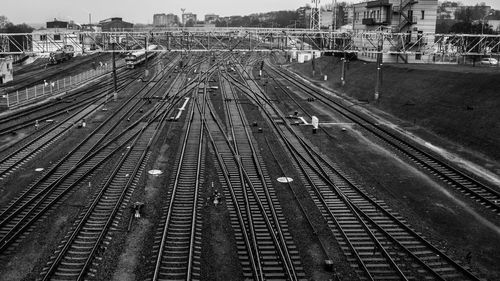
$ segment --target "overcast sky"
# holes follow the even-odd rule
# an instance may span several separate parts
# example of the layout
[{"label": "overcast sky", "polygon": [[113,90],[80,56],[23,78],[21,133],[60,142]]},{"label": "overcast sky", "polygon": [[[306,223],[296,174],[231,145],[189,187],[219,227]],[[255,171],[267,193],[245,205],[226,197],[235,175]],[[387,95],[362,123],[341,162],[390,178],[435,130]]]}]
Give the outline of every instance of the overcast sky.
[{"label": "overcast sky", "polygon": [[[198,15],[198,19],[203,19],[205,14],[214,13],[223,16],[237,15],[280,10],[294,10],[307,3],[311,3],[311,0],[248,0],[242,1],[214,0],[111,0],[23,0],[1,0],[0,9],[0,15],[4,15],[13,23],[42,23],[56,18],[62,20],[73,20],[80,23],[88,23],[89,14],[92,14],[92,22],[116,16],[122,17],[126,21],[137,23],[152,23],[153,13],[170,13],[181,14],[181,8],[186,8],[186,12],[192,12]],[[465,5],[473,5],[483,1],[495,9],[500,9],[500,0],[460,0]],[[332,3],[334,0],[322,0],[320,4]],[[364,2],[359,0],[347,0],[347,2],[355,3]]]}]

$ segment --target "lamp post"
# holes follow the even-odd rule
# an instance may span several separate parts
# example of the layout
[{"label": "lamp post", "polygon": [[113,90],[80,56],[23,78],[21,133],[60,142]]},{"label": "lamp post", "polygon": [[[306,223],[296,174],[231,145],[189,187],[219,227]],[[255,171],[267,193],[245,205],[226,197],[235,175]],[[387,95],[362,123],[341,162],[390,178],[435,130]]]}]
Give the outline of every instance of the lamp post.
[{"label": "lamp post", "polygon": [[490,11],[489,13],[482,18],[481,25],[481,33],[483,36],[484,32],[484,22],[487,17],[492,15],[494,14],[493,11]]}]

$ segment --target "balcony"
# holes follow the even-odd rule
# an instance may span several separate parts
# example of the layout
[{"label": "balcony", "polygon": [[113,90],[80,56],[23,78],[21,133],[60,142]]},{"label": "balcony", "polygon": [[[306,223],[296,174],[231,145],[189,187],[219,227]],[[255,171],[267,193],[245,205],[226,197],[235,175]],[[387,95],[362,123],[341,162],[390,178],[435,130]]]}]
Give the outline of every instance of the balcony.
[{"label": "balcony", "polygon": [[390,6],[389,0],[379,0],[375,1],[370,1],[366,3],[366,8],[372,8],[386,6]]},{"label": "balcony", "polygon": [[369,26],[378,25],[386,25],[390,24],[386,21],[381,21],[374,18],[364,18],[366,19],[362,19],[362,24],[365,25]]}]

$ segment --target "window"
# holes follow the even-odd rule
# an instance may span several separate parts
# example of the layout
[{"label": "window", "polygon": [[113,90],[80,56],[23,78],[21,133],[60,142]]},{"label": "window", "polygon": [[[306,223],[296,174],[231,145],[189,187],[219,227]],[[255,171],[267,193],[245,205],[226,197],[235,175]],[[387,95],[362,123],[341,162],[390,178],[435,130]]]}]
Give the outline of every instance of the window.
[{"label": "window", "polygon": [[54,34],[54,40],[57,41],[61,40],[61,35],[59,34]]},{"label": "window", "polygon": [[421,60],[421,55],[422,57],[421,53],[416,53],[415,56],[415,60]]},{"label": "window", "polygon": [[42,41],[46,41],[47,39],[47,35],[40,35],[40,40]]},{"label": "window", "polygon": [[423,9],[421,12],[421,19],[423,20],[425,17],[425,12]]}]

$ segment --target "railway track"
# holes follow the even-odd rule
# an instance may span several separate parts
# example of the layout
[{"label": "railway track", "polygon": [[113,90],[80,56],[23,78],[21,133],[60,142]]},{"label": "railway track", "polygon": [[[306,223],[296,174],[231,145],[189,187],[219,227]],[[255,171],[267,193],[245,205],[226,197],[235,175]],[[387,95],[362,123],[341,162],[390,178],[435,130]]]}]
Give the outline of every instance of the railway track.
[{"label": "railway track", "polygon": [[[41,104],[28,107],[21,110],[16,110],[9,114],[5,114],[0,121],[0,135],[3,135],[18,131],[27,127],[32,127],[36,120],[42,121],[48,119],[52,119],[56,117],[79,108],[84,104],[96,102],[96,100],[109,94],[114,89],[107,79],[97,82],[90,86],[71,91],[64,95],[61,99],[54,102]],[[123,67],[117,69],[117,76],[118,90],[121,91],[139,78],[142,74],[141,69],[128,70]],[[179,57],[175,55],[161,71],[171,71],[174,64],[178,61]],[[152,66],[153,67],[163,64],[161,59],[157,59]]]},{"label": "railway track", "polygon": [[500,192],[497,190],[469,176],[463,172],[427,152],[415,144],[387,128],[368,118],[356,112],[351,108],[332,98],[322,91],[323,90],[307,84],[298,79],[292,77],[283,70],[273,66],[268,66],[272,71],[288,82],[291,83],[306,93],[347,118],[374,135],[394,149],[415,163],[415,165],[423,169],[440,180],[449,185],[486,208],[500,215]]},{"label": "railway track", "polygon": [[[301,179],[310,196],[320,211],[347,258],[363,280],[479,280],[476,276],[425,240],[422,236],[411,229],[403,218],[391,210],[385,203],[370,196],[351,178],[347,175],[335,164],[313,149],[311,145],[306,141],[287,123],[285,118],[267,99],[260,90],[256,91],[257,88],[234,83],[258,105],[265,104],[261,108],[265,110],[268,122],[278,136],[294,165],[299,172]],[[278,125],[274,122],[279,119],[283,122]]]},{"label": "railway track", "polygon": [[[202,205],[202,200],[200,194],[203,182],[204,145],[204,137],[201,117],[201,113],[195,110],[194,102],[190,110],[186,131],[176,166],[176,171],[173,177],[173,184],[169,190],[161,221],[155,239],[156,249],[153,262],[154,266],[152,280],[200,280],[201,270],[200,266],[201,258],[201,220],[200,209]],[[206,88],[197,88],[191,97],[195,99],[202,95],[195,93],[201,91],[203,95]]]},{"label": "railway track", "polygon": [[[0,163],[0,178],[5,178],[37,154],[53,145],[56,141],[64,136],[74,125],[99,108],[107,103],[107,90],[103,90],[100,96],[100,100],[96,105],[94,97],[90,103],[78,106],[83,107],[61,122],[57,122],[58,125],[47,128],[46,132],[38,134],[29,138],[30,140],[26,142],[17,149],[5,156]],[[129,98],[117,109],[112,114],[113,120],[107,120],[103,123],[118,125],[123,124],[118,121],[126,119],[130,121],[132,116],[140,110],[142,111],[147,105],[146,99],[152,96],[169,81],[166,77],[173,68],[175,60],[155,76],[161,81],[152,87],[146,83],[139,90],[137,95],[134,95]],[[120,87],[127,88],[133,81],[129,81]],[[103,127],[100,124],[99,128]]]},{"label": "railway track", "polygon": [[16,79],[4,87],[7,92],[13,92],[27,88],[43,82],[43,80],[52,80],[61,77],[61,73],[69,73],[76,72],[73,70],[80,69],[84,65],[96,60],[102,59],[103,55],[92,55],[67,62],[62,64],[51,66],[47,68],[48,59],[39,58],[32,65],[28,65],[19,70],[14,73]]},{"label": "railway track", "polygon": [[[122,219],[122,212],[125,207],[149,156],[149,148],[155,143],[158,132],[162,130],[166,119],[172,112],[182,97],[197,87],[195,81],[185,84],[186,80],[183,74],[184,78],[178,79],[173,84],[170,90],[175,91],[180,98],[172,102],[166,101],[156,108],[153,115],[148,122],[140,126],[142,128],[133,145],[129,145],[126,149],[126,153],[92,202],[83,214],[79,217],[75,227],[63,240],[55,255],[42,273],[43,280],[64,280],[71,279],[81,280],[93,277],[98,270],[98,258],[101,247],[105,247],[103,243],[107,244],[106,239],[109,239]],[[168,95],[169,91],[164,94]]]},{"label": "railway track", "polygon": [[261,157],[258,153],[254,143],[246,129],[247,124],[244,120],[244,116],[236,103],[230,101],[236,98],[226,80],[219,80],[226,103],[227,125],[227,134],[224,126],[215,113],[213,107],[209,106],[212,118],[207,118],[205,124],[220,167],[218,171],[220,177],[226,179],[223,184],[225,197],[231,199],[226,202],[231,216],[231,224],[236,234],[237,247],[243,269],[244,277],[256,280],[302,280],[305,276],[298,252],[291,236],[285,219]]},{"label": "railway track", "polygon": [[[5,208],[0,215],[0,252],[7,250],[8,246],[12,243],[23,233],[29,230],[29,228],[40,216],[48,211],[58,202],[96,169],[105,163],[119,148],[127,143],[140,129],[140,125],[144,118],[157,113],[159,108],[172,105],[167,102],[160,103],[137,119],[133,124],[111,137],[112,133],[117,130],[117,126],[124,117],[137,106],[145,101],[131,97],[128,101],[136,101],[127,107],[128,102],[123,105],[123,112],[117,111],[97,128],[83,141],[41,177],[33,183]],[[181,78],[180,83],[184,83]]]},{"label": "railway track", "polygon": [[[105,80],[90,86],[91,87],[80,88],[65,95],[58,100],[12,111],[12,113],[5,114],[0,121],[0,136],[12,133],[33,126],[36,120],[42,122],[48,119],[52,119],[56,117],[78,109],[83,105],[95,102],[105,94],[112,90],[108,80]],[[119,90],[122,90],[126,84],[125,82],[138,73],[131,72],[127,73],[119,72],[118,81],[120,86]]]},{"label": "railway track", "polygon": [[111,239],[113,226],[117,226],[132,193],[144,169],[145,162],[150,154],[148,150],[158,129],[154,126],[145,126],[135,139],[126,149],[115,169],[110,174],[108,178],[84,213],[79,218],[74,228],[64,239],[53,259],[42,273],[42,280],[82,280],[87,277],[93,266],[97,265],[96,257],[104,241]]}]

